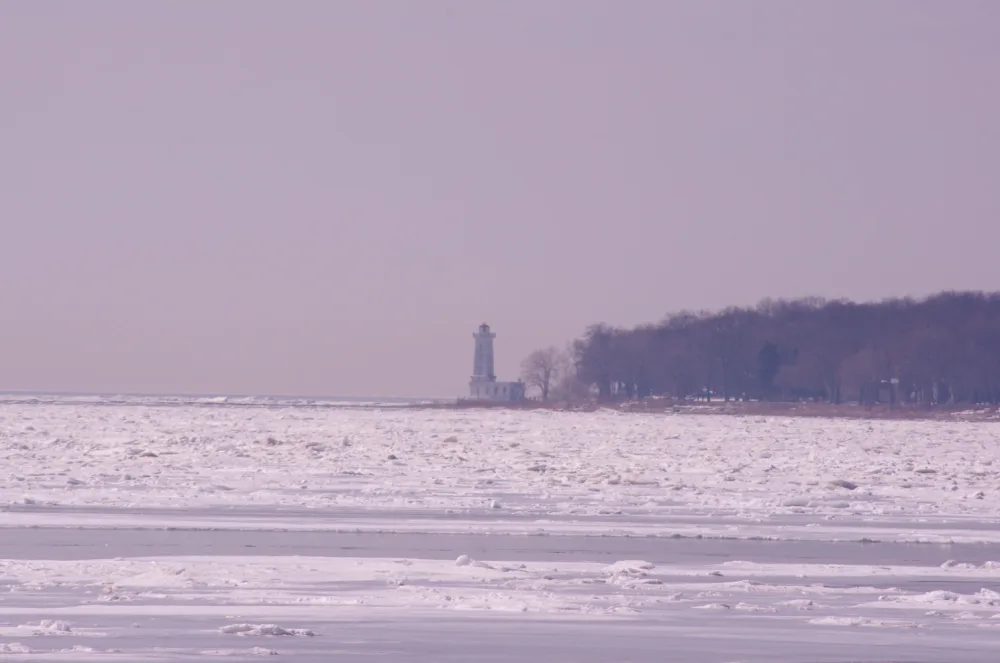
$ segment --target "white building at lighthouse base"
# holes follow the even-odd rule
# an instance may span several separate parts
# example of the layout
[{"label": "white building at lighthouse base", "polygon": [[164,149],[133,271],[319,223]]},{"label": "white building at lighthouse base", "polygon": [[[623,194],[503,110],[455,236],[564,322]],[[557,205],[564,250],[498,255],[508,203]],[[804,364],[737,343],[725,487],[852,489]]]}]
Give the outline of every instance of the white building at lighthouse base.
[{"label": "white building at lighthouse base", "polygon": [[485,381],[478,381],[474,379],[470,381],[470,399],[478,401],[507,402],[516,402],[523,401],[525,397],[525,384],[521,382]]}]

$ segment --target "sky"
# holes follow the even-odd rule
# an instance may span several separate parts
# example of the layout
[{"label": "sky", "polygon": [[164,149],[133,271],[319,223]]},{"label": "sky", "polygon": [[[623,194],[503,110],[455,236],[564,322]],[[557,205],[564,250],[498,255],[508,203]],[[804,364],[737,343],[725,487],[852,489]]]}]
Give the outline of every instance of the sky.
[{"label": "sky", "polygon": [[721,0],[175,0],[171,2],[3,0],[0,11],[0,389],[86,392],[456,396],[464,393],[472,368],[473,330],[484,321],[495,328],[498,376],[516,379],[522,358],[534,348],[564,344],[598,321],[623,326],[656,321],[671,311],[753,304],[766,297],[826,296],[868,300],[957,289],[1000,290],[1000,4],[990,0],[760,0],[752,3]]}]

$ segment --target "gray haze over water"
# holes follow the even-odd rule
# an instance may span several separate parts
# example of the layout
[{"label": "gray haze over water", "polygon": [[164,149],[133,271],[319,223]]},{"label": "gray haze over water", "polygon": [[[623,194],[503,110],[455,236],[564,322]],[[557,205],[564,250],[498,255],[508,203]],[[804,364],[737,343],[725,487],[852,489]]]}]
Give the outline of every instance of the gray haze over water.
[{"label": "gray haze over water", "polygon": [[575,337],[589,323],[631,324],[656,320],[669,310],[756,303],[760,298],[813,294],[863,299],[1000,286],[1000,75],[1000,4],[984,0],[858,2],[597,0],[170,2],[8,0],[0,4],[0,388],[100,392],[436,395],[461,394],[471,367],[473,329],[486,320],[497,330],[498,374],[511,379],[528,350]]}]

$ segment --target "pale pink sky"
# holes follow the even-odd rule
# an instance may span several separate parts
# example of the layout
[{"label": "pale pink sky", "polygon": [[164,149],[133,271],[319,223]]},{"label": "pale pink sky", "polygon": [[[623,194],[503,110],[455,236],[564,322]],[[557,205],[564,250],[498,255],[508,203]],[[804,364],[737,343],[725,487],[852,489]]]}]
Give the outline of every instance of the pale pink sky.
[{"label": "pale pink sky", "polygon": [[0,5],[0,388],[48,390],[406,395],[459,395],[471,371],[473,329],[485,319],[497,330],[498,374],[511,379],[528,350],[575,337],[591,322],[626,324],[658,320],[666,311],[753,303],[766,296],[824,295],[868,299],[952,289],[1000,289],[1000,3],[994,1],[430,0],[177,0],[169,2],[5,0]]}]

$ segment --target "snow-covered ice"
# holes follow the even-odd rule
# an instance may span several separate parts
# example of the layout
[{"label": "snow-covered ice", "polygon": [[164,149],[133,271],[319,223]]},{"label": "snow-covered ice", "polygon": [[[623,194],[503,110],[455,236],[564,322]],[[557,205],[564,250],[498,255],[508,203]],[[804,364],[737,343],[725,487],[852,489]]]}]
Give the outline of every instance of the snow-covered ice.
[{"label": "snow-covered ice", "polygon": [[61,399],[0,403],[0,658],[7,660],[253,660],[266,655],[293,660],[505,660],[754,662],[837,661],[992,662],[1000,632],[1000,481],[997,424],[541,412],[425,410],[394,407],[338,407],[290,402]]},{"label": "snow-covered ice", "polygon": [[[154,406],[143,399],[132,405],[99,405],[74,401],[3,405],[0,412],[0,503],[14,507],[164,507],[174,509],[244,506],[364,511],[446,512],[453,517],[489,513],[489,520],[466,529],[693,535],[815,537],[792,524],[798,515],[836,539],[854,535],[838,525],[874,527],[887,522],[896,539],[933,540],[998,540],[995,529],[981,524],[1000,522],[1000,459],[996,458],[1000,428],[990,423],[878,421],[620,414],[612,411],[589,413],[424,410],[397,408]],[[419,523],[419,530],[464,528],[460,517],[442,524]],[[658,526],[658,518],[690,516],[687,526]],[[24,524],[9,507],[1,523]]]}]

